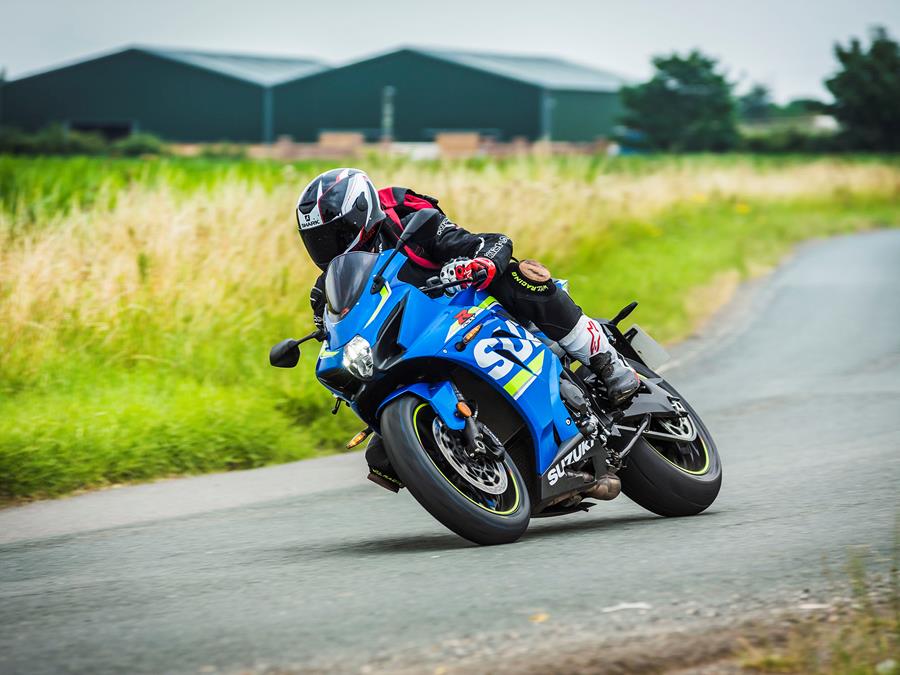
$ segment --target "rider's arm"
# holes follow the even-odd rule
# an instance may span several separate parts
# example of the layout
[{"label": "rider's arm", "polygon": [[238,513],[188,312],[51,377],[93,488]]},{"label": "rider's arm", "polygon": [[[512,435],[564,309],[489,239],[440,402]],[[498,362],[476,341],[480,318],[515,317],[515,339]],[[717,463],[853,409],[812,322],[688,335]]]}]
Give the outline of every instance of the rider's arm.
[{"label": "rider's arm", "polygon": [[473,234],[455,224],[440,211],[434,210],[434,213],[422,231],[430,236],[422,236],[423,246],[430,259],[441,262],[446,262],[458,258],[484,258],[494,263],[497,274],[501,274],[509,263],[513,250],[513,243],[509,237],[496,233],[485,233]]}]

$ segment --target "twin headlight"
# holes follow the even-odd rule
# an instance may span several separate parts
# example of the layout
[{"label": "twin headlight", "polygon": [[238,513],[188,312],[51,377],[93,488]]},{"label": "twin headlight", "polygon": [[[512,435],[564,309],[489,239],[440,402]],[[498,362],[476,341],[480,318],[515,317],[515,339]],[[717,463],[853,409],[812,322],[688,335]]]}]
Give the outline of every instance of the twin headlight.
[{"label": "twin headlight", "polygon": [[342,365],[347,370],[355,377],[361,380],[368,380],[372,378],[374,370],[374,365],[371,345],[367,340],[360,336],[356,336],[348,342],[343,351]]}]

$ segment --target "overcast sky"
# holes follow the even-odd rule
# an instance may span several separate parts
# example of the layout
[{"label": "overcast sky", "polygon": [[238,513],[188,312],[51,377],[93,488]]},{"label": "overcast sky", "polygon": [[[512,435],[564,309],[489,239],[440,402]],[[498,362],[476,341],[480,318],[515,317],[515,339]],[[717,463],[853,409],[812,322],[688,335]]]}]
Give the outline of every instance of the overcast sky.
[{"label": "overcast sky", "polygon": [[556,55],[639,78],[649,76],[651,55],[697,47],[719,58],[743,89],[756,80],[770,86],[779,101],[802,96],[827,97],[821,79],[836,68],[831,46],[852,36],[866,36],[873,24],[885,25],[895,38],[900,38],[900,0],[616,0],[518,0],[501,2],[492,0],[259,0],[241,3],[221,0],[2,0],[0,12],[0,64],[11,78],[130,44],[255,53],[311,56],[333,63],[342,63],[403,44]]}]

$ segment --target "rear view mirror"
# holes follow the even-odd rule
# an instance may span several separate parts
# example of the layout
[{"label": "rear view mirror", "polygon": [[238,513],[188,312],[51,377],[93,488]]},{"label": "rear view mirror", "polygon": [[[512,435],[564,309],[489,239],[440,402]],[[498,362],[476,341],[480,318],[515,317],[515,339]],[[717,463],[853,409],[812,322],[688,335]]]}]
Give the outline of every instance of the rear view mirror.
[{"label": "rear view mirror", "polygon": [[291,339],[286,339],[271,348],[269,356],[270,365],[281,368],[292,368],[296,366],[300,357],[299,340]]},{"label": "rear view mirror", "polygon": [[433,214],[430,210],[421,210],[416,212],[405,226],[399,238],[397,248],[402,248],[402,246],[411,241],[415,241],[415,239],[424,225],[430,220]]},{"label": "rear view mirror", "polygon": [[403,231],[399,237],[396,246],[394,250],[375,275],[370,291],[371,294],[376,294],[384,287],[385,281],[383,276],[386,269],[397,253],[421,231],[424,224],[430,220],[433,214],[432,210],[424,209],[416,212],[410,220],[404,227]]}]

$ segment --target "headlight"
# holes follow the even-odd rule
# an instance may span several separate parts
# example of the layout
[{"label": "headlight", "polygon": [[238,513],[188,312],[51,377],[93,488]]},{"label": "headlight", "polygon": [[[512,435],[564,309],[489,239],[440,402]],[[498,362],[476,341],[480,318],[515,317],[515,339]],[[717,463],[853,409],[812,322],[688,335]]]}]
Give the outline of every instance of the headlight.
[{"label": "headlight", "polygon": [[374,369],[373,358],[371,346],[367,340],[360,336],[356,336],[348,342],[343,351],[343,355],[342,364],[351,374],[361,380],[367,380],[372,377]]}]

